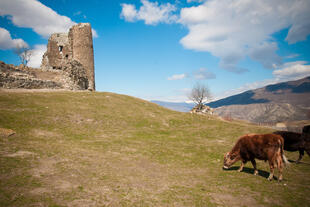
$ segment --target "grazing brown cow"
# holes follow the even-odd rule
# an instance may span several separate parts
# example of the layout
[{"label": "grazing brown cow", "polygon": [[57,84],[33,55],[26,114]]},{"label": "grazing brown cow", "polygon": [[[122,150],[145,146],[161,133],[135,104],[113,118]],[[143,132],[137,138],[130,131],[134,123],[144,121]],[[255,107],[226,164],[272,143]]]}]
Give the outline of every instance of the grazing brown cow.
[{"label": "grazing brown cow", "polygon": [[270,175],[267,180],[272,180],[274,173],[274,168],[278,166],[279,176],[279,181],[283,180],[282,179],[283,162],[288,163],[283,153],[283,148],[284,142],[283,138],[279,135],[273,134],[249,134],[241,137],[239,139],[231,151],[226,153],[224,157],[224,164],[223,168],[227,169],[236,162],[240,160],[242,161],[241,165],[238,171],[241,172],[246,162],[251,161],[254,168],[254,175],[257,175],[258,173],[256,166],[255,158],[266,161],[268,160],[270,169]]},{"label": "grazing brown cow", "polygon": [[282,136],[284,140],[284,150],[289,151],[299,151],[299,158],[294,162],[299,163],[302,158],[304,154],[304,152],[305,150],[310,157],[310,125],[308,125],[303,127],[302,133],[291,132],[287,131],[277,131],[273,133],[276,134],[277,134]]}]

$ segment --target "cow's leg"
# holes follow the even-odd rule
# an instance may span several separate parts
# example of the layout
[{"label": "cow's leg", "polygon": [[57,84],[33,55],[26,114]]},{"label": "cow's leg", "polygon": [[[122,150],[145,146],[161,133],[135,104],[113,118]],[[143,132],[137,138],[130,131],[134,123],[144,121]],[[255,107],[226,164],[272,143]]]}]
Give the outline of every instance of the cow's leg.
[{"label": "cow's leg", "polygon": [[283,164],[284,160],[283,162],[282,157],[280,154],[277,158],[277,165],[279,173],[279,179],[277,180],[282,181],[283,177],[282,174],[283,168]]},{"label": "cow's leg", "polygon": [[279,174],[279,179],[277,180],[282,181],[283,177],[282,173],[283,169],[283,167],[281,164],[278,168]]},{"label": "cow's leg", "polygon": [[301,149],[299,151],[299,157],[296,161],[296,163],[299,163],[302,158],[304,154],[304,150],[302,149]]},{"label": "cow's leg", "polygon": [[258,173],[258,171],[256,167],[256,162],[253,158],[253,160],[251,160],[251,162],[254,168],[254,175],[257,175]]},{"label": "cow's leg", "polygon": [[268,179],[270,182],[273,178],[274,172],[274,165],[273,160],[271,160],[273,161],[269,160],[270,171],[270,175],[269,175]]},{"label": "cow's leg", "polygon": [[242,171],[244,166],[246,163],[246,161],[242,161],[241,164],[240,169],[239,167],[238,172],[241,172]]}]

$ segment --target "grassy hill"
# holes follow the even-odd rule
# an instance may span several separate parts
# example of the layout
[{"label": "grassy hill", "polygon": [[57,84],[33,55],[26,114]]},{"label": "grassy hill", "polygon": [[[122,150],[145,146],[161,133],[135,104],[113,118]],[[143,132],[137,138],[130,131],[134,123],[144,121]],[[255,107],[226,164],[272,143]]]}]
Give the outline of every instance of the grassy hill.
[{"label": "grassy hill", "polygon": [[[306,155],[301,165],[292,164],[284,171],[284,181],[280,183],[276,181],[269,182],[266,178],[269,171],[267,163],[258,162],[259,176],[254,176],[250,162],[246,166],[244,172],[237,173],[240,162],[229,171],[222,170],[222,162],[223,154],[230,149],[238,137],[246,133],[262,133],[272,131],[266,128],[261,128],[241,122],[224,122],[216,118],[172,111],[152,103],[131,97],[109,93],[87,92],[0,92],[0,128],[11,129],[17,133],[9,137],[0,136],[0,206],[200,206],[310,206],[310,164],[310,158]],[[297,159],[298,153],[285,153],[291,159]]]}]

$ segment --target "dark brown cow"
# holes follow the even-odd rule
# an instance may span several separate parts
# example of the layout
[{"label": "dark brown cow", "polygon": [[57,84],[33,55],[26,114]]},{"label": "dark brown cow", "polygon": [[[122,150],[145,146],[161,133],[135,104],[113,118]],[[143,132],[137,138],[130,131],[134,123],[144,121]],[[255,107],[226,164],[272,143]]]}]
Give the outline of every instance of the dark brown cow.
[{"label": "dark brown cow", "polygon": [[256,159],[267,161],[268,159],[270,170],[270,175],[267,180],[272,180],[274,173],[274,168],[278,166],[279,176],[279,181],[283,180],[282,179],[283,162],[288,163],[283,153],[283,148],[284,142],[283,138],[279,135],[273,134],[249,134],[241,137],[239,139],[235,145],[230,152],[226,153],[224,157],[224,164],[223,168],[227,169],[236,162],[240,160],[242,162],[240,167],[238,171],[241,172],[245,164],[250,160],[254,168],[254,175],[257,175],[258,173],[255,160]]},{"label": "dark brown cow", "polygon": [[310,157],[310,125],[308,125],[303,127],[302,133],[291,132],[287,131],[277,131],[273,133],[276,134],[277,134],[282,136],[284,140],[284,150],[289,151],[299,151],[299,158],[294,162],[299,163],[302,158],[304,154],[304,152],[305,150]]},{"label": "dark brown cow", "polygon": [[305,134],[310,134],[310,125],[306,125],[305,127],[304,125],[302,132]]}]

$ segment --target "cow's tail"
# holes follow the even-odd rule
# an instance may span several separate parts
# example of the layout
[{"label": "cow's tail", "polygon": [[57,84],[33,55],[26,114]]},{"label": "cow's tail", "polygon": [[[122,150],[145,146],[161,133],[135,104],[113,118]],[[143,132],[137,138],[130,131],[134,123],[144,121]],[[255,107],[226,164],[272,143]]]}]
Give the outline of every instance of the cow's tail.
[{"label": "cow's tail", "polygon": [[280,142],[280,150],[281,156],[285,167],[286,166],[289,164],[289,162],[285,155],[284,154],[284,144],[281,140]]},{"label": "cow's tail", "polygon": [[285,166],[290,164],[288,160],[284,154],[283,153],[282,158],[284,162]]}]

